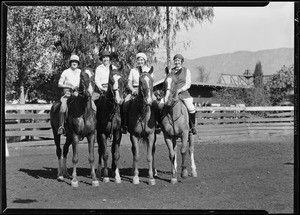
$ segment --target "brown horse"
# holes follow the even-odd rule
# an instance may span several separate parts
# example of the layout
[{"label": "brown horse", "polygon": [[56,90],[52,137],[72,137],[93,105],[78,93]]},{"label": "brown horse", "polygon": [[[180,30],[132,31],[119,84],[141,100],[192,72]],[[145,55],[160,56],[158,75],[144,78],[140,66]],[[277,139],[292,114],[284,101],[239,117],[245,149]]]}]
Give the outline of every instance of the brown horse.
[{"label": "brown horse", "polygon": [[192,176],[197,178],[196,168],[194,160],[194,141],[192,133],[189,133],[189,122],[188,111],[186,107],[183,102],[179,98],[177,91],[177,76],[172,73],[168,74],[168,68],[166,68],[167,77],[164,82],[164,100],[165,104],[162,113],[161,122],[165,141],[169,150],[169,156],[171,163],[171,170],[172,174],[171,183],[175,184],[177,181],[177,146],[176,142],[177,138],[181,138],[182,144],[181,150],[182,160],[182,168],[181,177],[185,179],[188,175],[188,172],[185,163],[188,146],[187,143],[189,139],[189,149],[191,160]]},{"label": "brown horse", "polygon": [[153,67],[152,66],[149,72],[142,72],[141,66],[139,69],[140,75],[139,82],[138,95],[133,99],[131,104],[129,110],[128,130],[130,134],[130,139],[132,144],[133,162],[133,184],[139,184],[139,173],[138,169],[139,153],[139,143],[142,142],[147,144],[147,158],[149,170],[149,183],[151,186],[155,184],[154,174],[157,174],[156,170],[154,167],[154,163],[155,143],[156,139],[155,128],[155,119],[154,112],[152,107],[153,97],[152,99],[153,89],[153,79],[151,75],[153,71]]},{"label": "brown horse", "polygon": [[101,177],[102,158],[104,162],[103,175],[104,176],[103,181],[108,182],[109,181],[107,164],[108,158],[108,138],[113,138],[111,151],[112,155],[112,169],[115,174],[115,183],[121,183],[121,181],[118,162],[120,157],[119,151],[122,134],[120,130],[121,124],[121,105],[123,102],[123,80],[121,72],[123,69],[123,65],[118,69],[112,69],[112,66],[109,67],[110,71],[108,86],[108,89],[105,95],[101,96],[97,102],[96,101],[97,107],[97,136],[99,159],[97,171],[97,176]]},{"label": "brown horse", "polygon": [[54,103],[51,109],[50,114],[51,126],[53,131],[56,148],[56,152],[58,159],[58,180],[63,180],[65,176],[68,178],[70,177],[67,171],[66,162],[69,147],[72,143],[73,155],[72,161],[73,163],[73,171],[72,178],[73,178],[71,183],[73,187],[78,187],[77,173],[76,171],[78,160],[78,145],[79,141],[86,137],[88,141],[89,157],[89,161],[91,168],[92,185],[98,187],[99,183],[96,177],[94,165],[94,144],[95,140],[96,118],[96,114],[92,107],[91,95],[94,87],[91,81],[90,75],[83,70],[80,75],[80,84],[77,92],[73,92],[71,98],[67,101],[68,109],[67,118],[64,126],[66,130],[66,141],[63,148],[63,164],[61,167],[61,158],[60,137],[57,133],[59,125],[59,111],[61,103],[59,102]]}]

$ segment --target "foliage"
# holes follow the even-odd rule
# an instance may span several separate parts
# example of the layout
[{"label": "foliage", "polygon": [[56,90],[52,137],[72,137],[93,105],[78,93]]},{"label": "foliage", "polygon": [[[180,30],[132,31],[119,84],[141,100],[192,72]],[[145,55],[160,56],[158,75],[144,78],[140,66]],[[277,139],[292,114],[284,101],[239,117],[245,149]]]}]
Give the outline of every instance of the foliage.
[{"label": "foliage", "polygon": [[206,83],[204,82],[207,82],[209,80],[210,72],[207,72],[204,66],[198,66],[197,68],[199,72],[198,71],[199,76],[198,81]]},{"label": "foliage", "polygon": [[161,23],[160,21],[158,27],[160,38],[163,40],[166,47],[167,55],[167,64],[169,67],[170,57],[170,49],[172,49],[175,43],[176,36],[183,26],[187,31],[197,23],[201,23],[207,20],[211,23],[214,15],[213,7],[172,7],[166,6],[168,7],[157,7],[158,13],[160,17]]},{"label": "foliage", "polygon": [[8,11],[7,38],[7,47],[6,45],[7,53],[6,76],[6,97],[10,99],[16,99],[20,97],[20,102],[25,102],[24,93],[21,89],[25,89],[27,96],[29,91],[36,86],[33,80],[39,73],[44,73],[46,78],[51,70],[51,60],[52,62],[50,51],[54,38],[48,30],[51,26],[50,17],[51,11],[45,7],[26,7],[20,6],[18,7],[10,7]]},{"label": "foliage", "polygon": [[241,103],[246,105],[247,106],[269,106],[270,102],[268,97],[264,89],[262,88],[253,88],[255,87],[249,88],[234,88],[228,87],[217,91],[213,91],[212,93],[215,100],[217,100],[222,104],[227,106],[232,105],[241,104]]},{"label": "foliage", "polygon": [[275,105],[282,101],[284,101],[288,99],[290,92],[294,90],[294,65],[290,65],[289,67],[283,66],[266,84],[266,90],[269,95],[270,95],[270,99],[273,105]]},{"label": "foliage", "polygon": [[255,88],[262,88],[263,86],[263,75],[262,66],[260,61],[258,61],[255,66],[254,72],[253,75],[253,81]]}]

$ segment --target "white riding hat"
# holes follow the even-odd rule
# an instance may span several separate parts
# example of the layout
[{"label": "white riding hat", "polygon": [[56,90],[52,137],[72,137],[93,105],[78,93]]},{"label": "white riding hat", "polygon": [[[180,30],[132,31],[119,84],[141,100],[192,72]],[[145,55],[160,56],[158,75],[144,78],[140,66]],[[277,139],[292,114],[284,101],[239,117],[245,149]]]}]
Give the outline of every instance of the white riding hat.
[{"label": "white riding hat", "polygon": [[140,57],[141,57],[146,61],[147,61],[147,57],[146,54],[142,53],[138,53],[136,56],[136,60],[137,59]]}]

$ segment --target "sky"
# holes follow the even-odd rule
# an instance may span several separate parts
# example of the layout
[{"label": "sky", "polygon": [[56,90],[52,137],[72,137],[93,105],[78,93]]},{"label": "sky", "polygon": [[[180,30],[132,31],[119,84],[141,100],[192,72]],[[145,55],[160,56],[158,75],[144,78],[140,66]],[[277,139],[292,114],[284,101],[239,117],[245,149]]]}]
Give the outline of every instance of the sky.
[{"label": "sky", "polygon": [[[177,53],[181,53],[185,58],[190,59],[226,53],[232,53],[238,51],[249,51],[254,52],[260,50],[280,48],[284,47],[289,48],[294,48],[294,2],[270,2],[267,6],[263,7],[214,7],[214,17],[212,23],[207,21],[196,25],[187,32],[184,28],[179,32],[177,34],[176,45],[171,52],[171,57]],[[157,50],[157,54],[156,56],[158,60],[164,62],[165,60],[165,47],[162,47]],[[189,47],[185,49],[183,44],[189,41]]]}]

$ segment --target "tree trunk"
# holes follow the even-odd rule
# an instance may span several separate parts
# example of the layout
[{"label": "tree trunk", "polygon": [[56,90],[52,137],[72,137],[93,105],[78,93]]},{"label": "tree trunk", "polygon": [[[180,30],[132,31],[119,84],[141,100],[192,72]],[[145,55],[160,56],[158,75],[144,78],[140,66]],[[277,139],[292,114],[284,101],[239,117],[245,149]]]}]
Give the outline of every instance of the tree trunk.
[{"label": "tree trunk", "polygon": [[170,27],[171,29],[170,22],[170,17],[169,19],[170,11],[168,5],[166,8],[166,17],[167,27],[166,44],[167,60],[167,66],[169,69],[170,65]]}]

